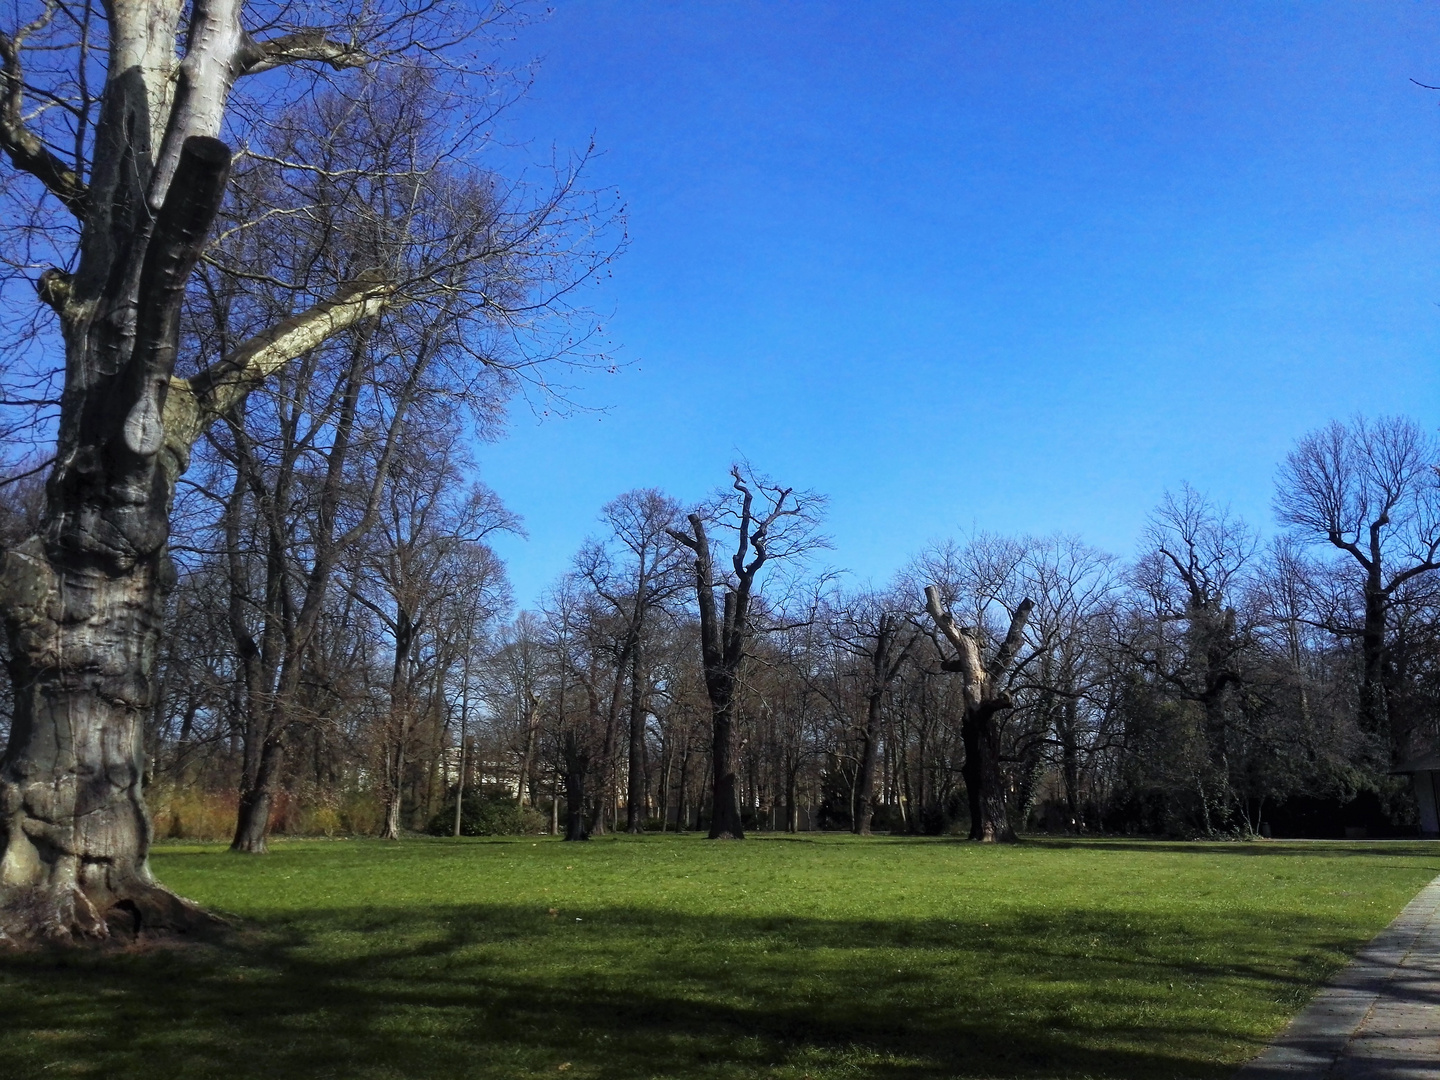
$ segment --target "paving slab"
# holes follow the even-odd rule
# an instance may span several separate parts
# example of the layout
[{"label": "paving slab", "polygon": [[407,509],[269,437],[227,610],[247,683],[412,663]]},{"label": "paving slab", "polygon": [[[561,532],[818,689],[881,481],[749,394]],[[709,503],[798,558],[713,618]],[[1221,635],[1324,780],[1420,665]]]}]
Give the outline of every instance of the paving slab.
[{"label": "paving slab", "polygon": [[1440,1077],[1440,880],[1438,876],[1296,1017],[1264,1051],[1235,1074],[1235,1080],[1435,1080]]}]

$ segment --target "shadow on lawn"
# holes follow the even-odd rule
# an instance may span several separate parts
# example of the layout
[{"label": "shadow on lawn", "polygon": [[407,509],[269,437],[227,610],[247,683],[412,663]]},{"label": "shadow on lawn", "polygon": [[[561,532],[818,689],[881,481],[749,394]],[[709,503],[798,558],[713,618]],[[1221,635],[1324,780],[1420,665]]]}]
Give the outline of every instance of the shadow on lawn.
[{"label": "shadow on lawn", "polygon": [[1149,852],[1161,851],[1174,854],[1249,856],[1343,858],[1362,856],[1369,858],[1419,858],[1435,862],[1435,872],[1440,873],[1440,842],[1418,840],[1342,841],[1327,840],[1315,841],[1278,840],[1272,841],[1189,841],[1100,839],[1095,841],[1046,838],[1038,841],[1046,848],[1108,849]]},{"label": "shadow on lawn", "polygon": [[615,1080],[652,1077],[802,1077],[819,1073],[866,1078],[1021,1077],[1223,1077],[1233,1069],[1210,1060],[1239,1037],[1224,1007],[1207,1010],[1199,995],[1246,983],[1255,1000],[1282,1000],[1297,1008],[1320,969],[1301,977],[1279,942],[1298,934],[1316,956],[1355,943],[1326,940],[1318,925],[1298,915],[1263,930],[1235,920],[1249,962],[1220,969],[1190,958],[1186,927],[1175,920],[1091,911],[1015,918],[990,926],[929,920],[895,922],[705,917],[645,909],[575,909],[552,916],[532,907],[457,905],[445,908],[342,910],[254,922],[219,948],[161,949],[107,956],[74,953],[0,956],[0,1024],[25,1045],[10,1076],[58,1074],[151,1077],[522,1077],[559,1074]]}]

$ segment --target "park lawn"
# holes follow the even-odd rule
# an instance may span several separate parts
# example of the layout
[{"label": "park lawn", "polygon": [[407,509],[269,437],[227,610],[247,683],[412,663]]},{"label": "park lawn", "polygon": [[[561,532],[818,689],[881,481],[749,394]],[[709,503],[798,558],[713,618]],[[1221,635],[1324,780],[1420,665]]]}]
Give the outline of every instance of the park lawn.
[{"label": "park lawn", "polygon": [[649,836],[567,844],[545,839],[281,841],[267,858],[235,856],[216,846],[162,846],[152,863],[167,885],[235,919],[238,931],[218,945],[0,956],[0,1070],[6,1077],[615,1078],[1227,1077],[1440,869],[1440,845],[1418,843],[1189,843],[1033,840],[1009,848],[927,839],[769,836],[716,844],[695,837]]}]

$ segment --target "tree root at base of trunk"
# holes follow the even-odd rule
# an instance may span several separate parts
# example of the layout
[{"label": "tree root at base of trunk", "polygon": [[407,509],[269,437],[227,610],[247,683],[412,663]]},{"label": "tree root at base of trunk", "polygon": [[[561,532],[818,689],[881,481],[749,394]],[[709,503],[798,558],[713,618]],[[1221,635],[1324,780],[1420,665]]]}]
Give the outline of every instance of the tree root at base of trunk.
[{"label": "tree root at base of trunk", "polygon": [[0,946],[27,948],[48,945],[125,945],[150,941],[209,938],[230,927],[229,923],[157,884],[137,884],[99,905],[77,887],[0,887]]}]

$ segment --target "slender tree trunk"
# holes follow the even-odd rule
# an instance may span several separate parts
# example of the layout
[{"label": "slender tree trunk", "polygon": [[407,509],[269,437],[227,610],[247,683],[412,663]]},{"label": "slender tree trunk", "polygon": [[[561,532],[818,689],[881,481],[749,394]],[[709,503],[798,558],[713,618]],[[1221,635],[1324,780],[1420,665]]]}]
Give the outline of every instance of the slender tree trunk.
[{"label": "slender tree trunk", "polygon": [[463,720],[462,723],[462,734],[459,748],[460,752],[458,776],[457,781],[455,811],[453,823],[453,837],[458,838],[462,836],[463,807],[465,788],[465,774],[467,762],[466,755],[467,749],[463,732]]},{"label": "slender tree trunk", "polygon": [[538,698],[532,694],[530,698],[526,721],[526,735],[517,782],[517,805],[524,806],[526,802],[526,790],[530,775],[538,736],[540,716],[540,703]]},{"label": "slender tree trunk", "polygon": [[676,832],[685,832],[688,824],[689,790],[689,766],[691,758],[691,753],[689,743],[689,737],[687,733],[681,753],[680,768],[677,787],[678,799],[676,809]]},{"label": "slender tree trunk", "polygon": [[464,800],[467,760],[468,712],[468,693],[470,685],[471,641],[471,627],[467,623],[466,649],[461,691],[461,711],[458,747],[460,752],[456,790],[455,811],[453,825],[453,836],[458,839],[462,834],[463,804]]},{"label": "slender tree trunk", "polygon": [[394,628],[395,641],[390,692],[389,734],[390,744],[385,759],[393,765],[385,787],[386,812],[382,835],[384,839],[400,839],[407,743],[409,734],[410,703],[409,656],[419,628],[406,607],[398,604]]},{"label": "slender tree trunk", "polygon": [[603,836],[607,831],[607,815],[613,813],[618,794],[615,790],[616,756],[620,707],[633,643],[629,643],[618,658],[605,715],[605,723],[600,757],[594,780],[596,799],[590,834]]},{"label": "slender tree trunk", "polygon": [[661,776],[658,794],[658,812],[660,819],[662,832],[667,831],[669,822],[671,779],[674,756],[673,738],[667,736],[665,742],[662,755]]},{"label": "slender tree trunk", "polygon": [[856,835],[870,835],[875,806],[874,788],[880,741],[882,689],[876,688],[867,697],[867,708],[866,723],[862,736],[862,748],[856,781],[852,830]]},{"label": "slender tree trunk", "polygon": [[589,840],[590,834],[585,828],[585,788],[590,756],[585,753],[573,731],[566,733],[564,738],[565,784],[567,806],[566,841]]},{"label": "slender tree trunk", "polygon": [[560,795],[559,786],[560,777],[557,770],[552,779],[552,797],[551,818],[550,835],[559,835],[559,816],[558,807]]},{"label": "slender tree trunk", "polygon": [[629,738],[626,831],[631,834],[644,833],[645,809],[645,759],[646,699],[645,688],[647,680],[643,673],[642,649],[638,641],[631,655]]},{"label": "slender tree trunk", "polygon": [[786,766],[786,803],[785,807],[786,819],[785,829],[787,833],[793,834],[798,832],[798,769],[792,766]]},{"label": "slender tree trunk", "polygon": [[1067,831],[1077,833],[1081,831],[1079,792],[1080,788],[1077,704],[1073,696],[1066,701],[1061,713],[1062,772],[1067,810]]}]

